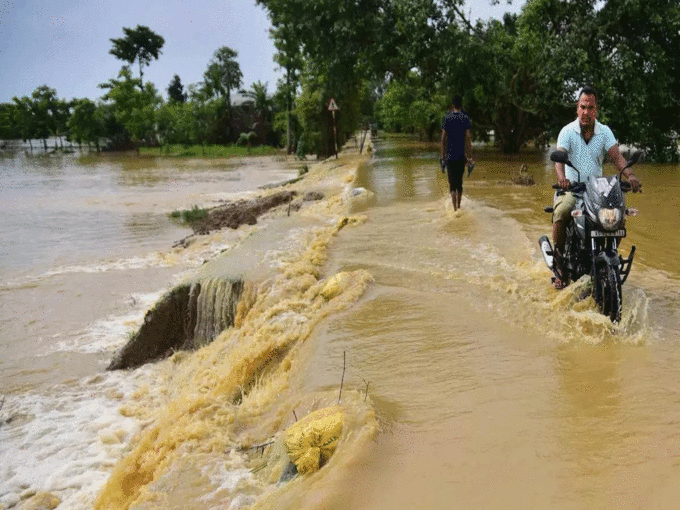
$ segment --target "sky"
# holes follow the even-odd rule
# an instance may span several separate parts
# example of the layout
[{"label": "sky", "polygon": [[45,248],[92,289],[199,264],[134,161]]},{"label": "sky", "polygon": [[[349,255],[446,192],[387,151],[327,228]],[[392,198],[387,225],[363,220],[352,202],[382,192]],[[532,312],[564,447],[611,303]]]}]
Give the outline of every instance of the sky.
[{"label": "sky", "polygon": [[[167,98],[167,88],[176,73],[184,86],[202,81],[204,72],[215,50],[225,45],[238,52],[237,60],[243,74],[243,88],[249,88],[255,82],[267,83],[270,94],[275,91],[277,79],[284,75],[273,60],[275,49],[269,35],[270,23],[264,8],[255,4],[255,0],[223,0],[219,2],[204,0],[0,0],[0,103],[10,102],[13,96],[29,96],[38,86],[47,85],[55,90],[61,99],[83,98],[98,99],[106,92],[97,86],[116,77],[123,63],[108,52],[112,46],[110,39],[124,37],[122,29],[145,25],[165,39],[161,56],[144,69],[144,81],[152,81],[163,96]],[[503,0],[496,6],[491,6],[488,0],[467,0],[465,12],[471,12],[472,18],[502,18],[505,11],[518,12],[524,0],[515,0],[509,5]],[[133,76],[138,77],[139,65],[132,65]]]}]

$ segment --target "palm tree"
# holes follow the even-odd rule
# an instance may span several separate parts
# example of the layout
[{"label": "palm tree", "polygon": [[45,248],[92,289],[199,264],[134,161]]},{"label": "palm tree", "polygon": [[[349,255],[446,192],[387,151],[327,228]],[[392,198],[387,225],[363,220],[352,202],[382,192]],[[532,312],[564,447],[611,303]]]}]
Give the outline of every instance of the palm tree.
[{"label": "palm tree", "polygon": [[246,103],[251,104],[262,122],[270,122],[272,117],[273,99],[268,95],[267,88],[268,84],[257,81],[252,84],[250,90],[244,90],[240,91],[247,99]]}]

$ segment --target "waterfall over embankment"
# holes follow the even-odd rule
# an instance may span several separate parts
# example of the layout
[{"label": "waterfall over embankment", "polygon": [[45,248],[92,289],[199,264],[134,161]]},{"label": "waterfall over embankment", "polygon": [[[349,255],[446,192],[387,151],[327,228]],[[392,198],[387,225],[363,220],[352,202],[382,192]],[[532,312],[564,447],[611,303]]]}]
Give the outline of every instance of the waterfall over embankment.
[{"label": "waterfall over embankment", "polygon": [[243,280],[236,278],[209,278],[179,285],[164,295],[154,307],[147,312],[142,325],[123,348],[119,350],[107,368],[109,370],[135,368],[149,362],[166,356],[177,350],[193,350],[209,343],[222,331],[233,325],[237,307],[243,288]]},{"label": "waterfall over embankment", "polygon": [[202,265],[195,275],[171,289],[148,311],[140,328],[114,356],[106,370],[137,368],[146,363],[162,359],[179,350],[195,350],[208,344],[223,331],[234,325],[238,307],[245,285],[249,283],[256,287],[278,272],[278,264],[272,260],[271,246],[284,246],[290,243],[296,232],[319,225],[318,219],[290,215],[282,209],[269,220],[269,224],[263,230],[255,231],[236,246]]},{"label": "waterfall over embankment", "polygon": [[[334,437],[341,433],[337,446],[344,448],[344,454],[332,453],[338,470],[345,473],[378,429],[368,393],[346,387],[341,399],[337,385],[308,392],[303,389],[307,363],[316,346],[310,339],[321,323],[355,305],[374,280],[366,270],[337,271],[330,264],[330,247],[345,227],[359,225],[367,218],[348,214],[354,196],[352,184],[359,165],[365,158],[351,155],[314,165],[295,186],[325,198],[274,207],[257,225],[245,226],[240,239],[199,267],[195,273],[167,294],[149,313],[146,322],[154,323],[158,314],[159,329],[170,328],[161,341],[174,337],[178,344],[196,350],[175,352],[153,366],[154,382],[125,400],[120,413],[146,424],[112,472],[93,505],[96,510],[170,508],[194,508],[197,502],[206,507],[243,507],[272,496],[275,500],[288,489],[279,482],[288,480],[290,462],[301,462],[298,473],[318,467],[330,471],[333,463],[315,441],[304,455],[290,458],[283,441],[294,422],[320,409],[341,407],[342,429],[334,418]],[[197,237],[177,250],[192,250],[204,241]],[[307,484],[293,493],[296,500],[310,491]],[[162,353],[169,345],[142,347]],[[184,337],[186,331],[194,334],[192,341]],[[224,485],[226,479],[237,480],[236,484]],[[233,324],[224,318],[233,312]],[[296,501],[287,508],[302,508]]]}]

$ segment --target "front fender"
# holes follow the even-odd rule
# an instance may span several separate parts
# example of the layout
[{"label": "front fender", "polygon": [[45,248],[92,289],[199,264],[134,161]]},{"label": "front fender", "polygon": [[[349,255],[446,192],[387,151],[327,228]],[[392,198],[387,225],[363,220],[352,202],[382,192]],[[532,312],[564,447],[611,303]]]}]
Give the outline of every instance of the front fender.
[{"label": "front fender", "polygon": [[620,264],[620,258],[618,254],[611,250],[606,250],[597,254],[594,259],[594,266],[597,267],[604,264],[613,266],[618,268]]}]

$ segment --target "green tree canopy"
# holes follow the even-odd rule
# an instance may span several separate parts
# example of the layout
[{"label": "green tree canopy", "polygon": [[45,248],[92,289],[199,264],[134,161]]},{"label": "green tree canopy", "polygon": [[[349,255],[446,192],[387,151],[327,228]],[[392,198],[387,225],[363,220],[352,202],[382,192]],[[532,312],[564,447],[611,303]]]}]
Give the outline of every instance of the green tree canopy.
[{"label": "green tree canopy", "polygon": [[299,74],[304,64],[299,43],[292,35],[292,27],[281,23],[276,23],[270,32],[277,51],[274,57],[274,61],[285,70],[285,78],[277,84],[277,93],[283,100],[282,108],[285,112],[286,150],[288,154],[292,153],[294,144],[294,135],[295,121],[292,115],[294,100],[299,84]]},{"label": "green tree canopy", "polygon": [[648,156],[657,161],[679,161],[678,136],[680,132],[680,3],[675,0],[608,0],[601,9],[596,12],[595,18],[602,54],[606,56],[606,74],[600,75],[595,84],[602,93],[602,106],[618,138],[625,142],[641,145],[648,151]]},{"label": "green tree canopy", "polygon": [[31,139],[36,138],[37,129],[35,127],[36,124],[32,109],[32,102],[30,98],[26,96],[18,97],[14,96],[13,100],[15,108],[13,113],[18,137],[23,140],[28,140],[32,147]]},{"label": "green tree canopy", "polygon": [[33,118],[34,131],[33,135],[37,138],[42,139],[44,144],[45,150],[47,150],[47,138],[56,132],[56,117],[55,113],[58,100],[56,90],[45,85],[43,85],[34,90],[32,94],[31,111]]},{"label": "green tree canopy", "polygon": [[259,118],[264,122],[271,122],[273,111],[273,102],[268,93],[268,84],[259,81],[252,83],[250,90],[242,90],[241,92],[246,98],[246,102],[251,104],[254,108]]},{"label": "green tree canopy", "polygon": [[86,98],[74,101],[74,105],[73,112],[68,121],[68,126],[70,133],[70,138],[78,143],[94,143],[98,151],[100,150],[100,140],[105,134],[104,124],[101,112],[97,109],[97,104]]},{"label": "green tree canopy", "polygon": [[172,80],[167,89],[170,102],[183,103],[186,101],[187,96],[184,91],[184,89],[179,76],[175,74]]},{"label": "green tree canopy", "polygon": [[418,73],[412,72],[407,76],[400,79],[395,78],[391,80],[382,96],[376,104],[376,115],[383,127],[389,131],[415,133],[422,139],[432,140],[441,125],[442,113],[450,99],[440,95],[428,93],[428,88],[422,86],[421,77]]},{"label": "green tree canopy", "polygon": [[232,90],[237,90],[242,84],[242,73],[239,65],[236,59],[238,52],[228,47],[224,46],[216,50],[204,74],[205,85],[211,98],[214,95],[225,99],[225,103],[228,108],[231,104],[231,99],[230,95]]},{"label": "green tree canopy", "polygon": [[140,76],[139,81],[140,88],[143,88],[143,67],[149,65],[152,59],[158,59],[165,41],[163,37],[155,33],[146,26],[138,25],[133,29],[124,27],[123,31],[125,35],[124,38],[110,39],[114,47],[108,52],[119,59],[132,64],[137,61],[139,65]]},{"label": "green tree canopy", "polygon": [[[281,61],[291,70],[300,72],[301,93],[296,102],[297,116],[303,129],[307,145],[311,144],[318,155],[324,156],[334,153],[333,134],[333,119],[327,108],[330,99],[334,98],[341,109],[336,116],[340,145],[347,135],[356,129],[360,121],[360,108],[365,91],[365,84],[371,75],[371,59],[377,43],[385,33],[381,9],[389,4],[390,0],[343,0],[339,1],[323,0],[257,0],[267,8],[274,28],[273,32]],[[299,57],[305,63],[300,69],[296,69]]]},{"label": "green tree canopy", "polygon": [[155,133],[155,119],[157,110],[162,103],[162,99],[153,85],[149,82],[139,91],[140,80],[132,78],[129,68],[125,66],[121,69],[117,79],[112,79],[98,87],[108,90],[102,99],[110,105],[115,118],[125,129],[130,140],[137,146],[142,141],[153,141]]},{"label": "green tree canopy", "polygon": [[18,109],[16,103],[2,103],[0,106],[0,140],[15,140],[20,138],[18,120]]}]

